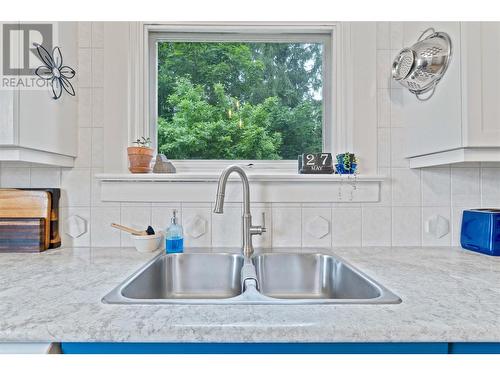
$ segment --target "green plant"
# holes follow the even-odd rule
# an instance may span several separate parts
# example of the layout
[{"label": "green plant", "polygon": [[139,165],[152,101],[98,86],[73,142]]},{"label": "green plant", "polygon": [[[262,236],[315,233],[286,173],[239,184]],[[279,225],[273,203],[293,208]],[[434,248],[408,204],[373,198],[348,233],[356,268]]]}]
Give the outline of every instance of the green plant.
[{"label": "green plant", "polygon": [[147,138],[143,137],[137,139],[136,141],[132,142],[132,143],[137,145],[137,147],[151,147],[151,141],[149,137]]}]

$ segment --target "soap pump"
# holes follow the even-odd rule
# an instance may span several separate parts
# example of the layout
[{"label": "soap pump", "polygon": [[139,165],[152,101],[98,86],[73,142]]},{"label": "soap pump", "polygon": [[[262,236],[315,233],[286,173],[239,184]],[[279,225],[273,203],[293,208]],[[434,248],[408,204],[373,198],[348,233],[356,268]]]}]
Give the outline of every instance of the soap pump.
[{"label": "soap pump", "polygon": [[183,228],[178,222],[177,214],[177,210],[173,210],[173,215],[171,219],[171,222],[166,231],[166,253],[183,253]]}]

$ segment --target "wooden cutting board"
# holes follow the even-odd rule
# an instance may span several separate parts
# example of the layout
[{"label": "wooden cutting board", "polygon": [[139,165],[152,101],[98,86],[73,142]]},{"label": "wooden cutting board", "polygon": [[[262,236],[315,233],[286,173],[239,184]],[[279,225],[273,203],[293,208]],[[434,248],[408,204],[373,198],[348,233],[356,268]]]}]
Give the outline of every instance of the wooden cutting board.
[{"label": "wooden cutting board", "polygon": [[[44,219],[44,237],[43,248],[44,250],[48,248],[50,243],[50,233],[51,197],[50,193],[46,191],[36,191],[9,189],[0,189],[0,219],[22,219]],[[23,232],[20,232],[19,236],[23,237]]]},{"label": "wooden cutting board", "polygon": [[46,250],[45,237],[45,219],[39,218],[0,218],[0,252],[38,252]]},{"label": "wooden cutting board", "polygon": [[51,196],[51,202],[50,225],[50,241],[49,248],[57,248],[61,246],[61,238],[59,232],[59,204],[61,193],[60,188],[22,188],[18,190],[46,191],[49,192]]}]

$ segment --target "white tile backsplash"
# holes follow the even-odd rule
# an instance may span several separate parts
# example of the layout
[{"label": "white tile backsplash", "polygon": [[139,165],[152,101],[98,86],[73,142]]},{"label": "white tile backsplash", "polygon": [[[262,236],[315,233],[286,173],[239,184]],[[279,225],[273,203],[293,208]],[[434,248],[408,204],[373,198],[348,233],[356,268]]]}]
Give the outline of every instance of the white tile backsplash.
[{"label": "white tile backsplash", "polygon": [[30,173],[30,188],[57,188],[61,186],[61,169],[56,167],[54,168],[31,168]]},{"label": "white tile backsplash", "polygon": [[390,126],[391,122],[391,104],[390,91],[386,89],[378,89],[377,92],[377,101],[378,123],[378,127],[386,127]]},{"label": "white tile backsplash", "polygon": [[74,167],[79,168],[87,168],[91,166],[91,159],[92,137],[92,133],[91,128],[83,127],[78,129],[78,155],[75,161]]},{"label": "white tile backsplash", "polygon": [[377,49],[382,50],[387,50],[391,49],[391,23],[389,22],[377,22]]},{"label": "white tile backsplash", "polygon": [[362,207],[362,246],[391,246],[391,207]]},{"label": "white tile backsplash", "polygon": [[103,128],[92,128],[91,137],[92,137],[91,144],[91,166],[95,168],[103,167],[104,161],[104,139]]},{"label": "white tile backsplash", "polygon": [[421,207],[392,207],[392,246],[421,246]]},{"label": "white tile backsplash", "polygon": [[377,85],[378,89],[384,89],[390,87],[391,68],[391,52],[384,50],[378,50],[377,53],[376,63]]},{"label": "white tile backsplash", "polygon": [[[86,247],[90,246],[91,218],[90,207],[64,207],[60,209],[60,234],[62,243],[66,246],[81,247]],[[83,219],[86,232],[75,238],[72,237],[65,233],[68,231],[68,219],[75,215]]]},{"label": "white tile backsplash", "polygon": [[500,206],[500,168],[481,168],[481,179],[482,199],[481,203],[483,207],[496,207]]},{"label": "white tile backsplash", "polygon": [[234,247],[241,246],[242,240],[242,207],[241,203],[226,203],[224,206],[224,214],[217,214],[212,212],[212,246],[217,247]]},{"label": "white tile backsplash", "polygon": [[[452,230],[451,210],[449,205],[445,207],[422,207],[422,246],[451,246]],[[438,215],[448,220],[449,226],[449,233],[440,238],[437,238],[431,234],[426,232],[426,222],[430,219],[436,215]]]},{"label": "white tile backsplash", "polygon": [[273,205],[272,210],[272,229],[273,233],[272,244],[273,247],[299,247],[302,245],[301,240],[301,232],[302,228],[301,217],[301,209],[300,205],[292,205],[289,207],[279,204],[281,205]]},{"label": "white tile backsplash", "polygon": [[212,243],[211,233],[212,229],[211,220],[212,213],[211,212],[211,204],[196,205],[186,204],[182,204],[182,223],[184,231],[184,245],[188,247],[210,247]]},{"label": "white tile backsplash", "polygon": [[104,48],[92,48],[92,83],[93,87],[104,87]]},{"label": "white tile backsplash", "polygon": [[393,204],[396,206],[421,206],[421,192],[420,175],[421,171],[413,169],[393,168],[392,170]]},{"label": "white tile backsplash", "polygon": [[[394,88],[390,90],[390,97],[391,107],[390,111],[391,115],[390,114],[391,127],[399,127],[404,126],[404,118],[402,109],[403,107],[403,89],[398,87],[399,88]],[[393,79],[390,83],[395,83]]]},{"label": "white tile backsplash", "polygon": [[92,23],[90,22],[79,22],[78,25],[78,44],[80,48],[89,48],[91,47],[91,43]]},{"label": "white tile backsplash", "polygon": [[61,195],[61,207],[84,206],[90,206],[91,198],[91,168],[63,168],[61,174],[61,186],[62,190]]},{"label": "white tile backsplash", "polygon": [[409,164],[408,160],[406,158],[406,136],[407,128],[396,127],[398,128],[392,128],[390,134],[391,163],[392,168],[408,168]]},{"label": "white tile backsplash", "polygon": [[302,247],[325,247],[329,248],[331,246],[332,232],[332,211],[330,207],[302,207]]},{"label": "white tile backsplash", "polygon": [[[377,22],[377,106],[378,114],[377,159],[378,173],[387,177],[381,187],[381,201],[376,203],[343,203],[319,205],[275,204],[251,204],[254,224],[261,225],[261,212],[265,212],[267,231],[263,236],[253,236],[254,247],[339,246],[412,245],[437,246],[458,245],[462,211],[467,208],[500,205],[500,165],[473,163],[410,171],[405,155],[405,122],[402,107],[404,89],[390,78],[392,60],[403,44],[402,23]],[[238,246],[241,240],[241,204],[228,204],[223,215],[212,215],[212,203],[154,203],[145,206],[101,201],[99,183],[93,176],[103,171],[104,144],[102,135],[105,129],[103,74],[104,23],[100,22],[79,22],[78,108],[79,112],[79,156],[75,168],[44,168],[34,165],[3,162],[0,166],[0,187],[62,187],[61,211],[61,227],[68,216],[77,215],[88,221],[88,232],[74,240],[61,231],[63,244],[70,246],[130,246],[130,240],[109,226],[113,220],[136,226],[152,225],[157,230],[164,230],[169,223],[173,207],[177,208],[185,232],[186,246]],[[450,220],[450,233],[439,240],[425,233],[425,221],[435,215],[440,215]],[[307,227],[308,222],[319,217],[329,221],[327,234],[323,236]],[[188,225],[195,237],[186,233]],[[322,227],[326,227],[321,219],[317,219]]]},{"label": "white tile backsplash", "polygon": [[120,207],[91,207],[91,246],[98,247],[114,247],[121,246],[121,231],[110,226],[112,222],[119,223],[121,219],[121,211]]},{"label": "white tile backsplash", "polygon": [[0,172],[0,178],[1,186],[5,188],[26,188],[30,187],[30,168],[22,167],[17,167],[15,168],[3,166]]},{"label": "white tile backsplash", "polygon": [[393,50],[399,50],[403,48],[403,22],[391,22],[390,25],[390,49]]},{"label": "white tile backsplash", "polygon": [[92,109],[91,122],[93,127],[104,127],[104,89],[100,87],[92,88]]},{"label": "white tile backsplash", "polygon": [[378,169],[378,174],[384,177],[385,181],[381,184],[380,193],[380,198],[378,202],[371,202],[365,203],[362,205],[366,207],[373,206],[392,206],[392,195],[391,168],[386,167],[382,167]]},{"label": "white tile backsplash", "polygon": [[90,88],[79,88],[78,93],[78,121],[79,127],[90,127],[92,119],[92,95],[91,97],[92,89]]},{"label": "white tile backsplash", "polygon": [[78,81],[78,88],[87,88],[91,87],[92,81],[92,49],[88,48],[79,48],[78,53],[78,73],[76,77]]},{"label": "white tile backsplash", "polygon": [[378,167],[391,167],[391,128],[378,128]]},{"label": "white tile backsplash", "polygon": [[439,167],[437,168],[427,168],[422,170],[422,205],[427,207],[430,206],[450,206],[451,202],[451,190],[450,167]]},{"label": "white tile backsplash", "polygon": [[91,38],[92,42],[92,47],[97,48],[103,48],[104,46],[104,22],[92,22]]},{"label": "white tile backsplash", "polygon": [[347,208],[339,208],[333,208],[332,213],[332,247],[353,246],[361,246],[361,207]]},{"label": "white tile backsplash", "polygon": [[455,206],[479,206],[481,202],[480,191],[480,168],[451,168],[451,183],[452,205]]}]

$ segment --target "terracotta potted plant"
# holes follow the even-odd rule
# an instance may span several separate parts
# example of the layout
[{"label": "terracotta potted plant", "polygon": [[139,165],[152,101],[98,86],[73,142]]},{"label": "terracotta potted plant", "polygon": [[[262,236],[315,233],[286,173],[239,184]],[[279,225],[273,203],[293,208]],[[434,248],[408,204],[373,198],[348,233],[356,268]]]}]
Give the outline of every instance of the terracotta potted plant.
[{"label": "terracotta potted plant", "polygon": [[127,150],[129,162],[129,169],[131,173],[152,173],[151,163],[154,153],[154,149],[150,147],[151,145],[151,140],[148,138],[142,137],[133,142],[136,146],[128,147]]}]

